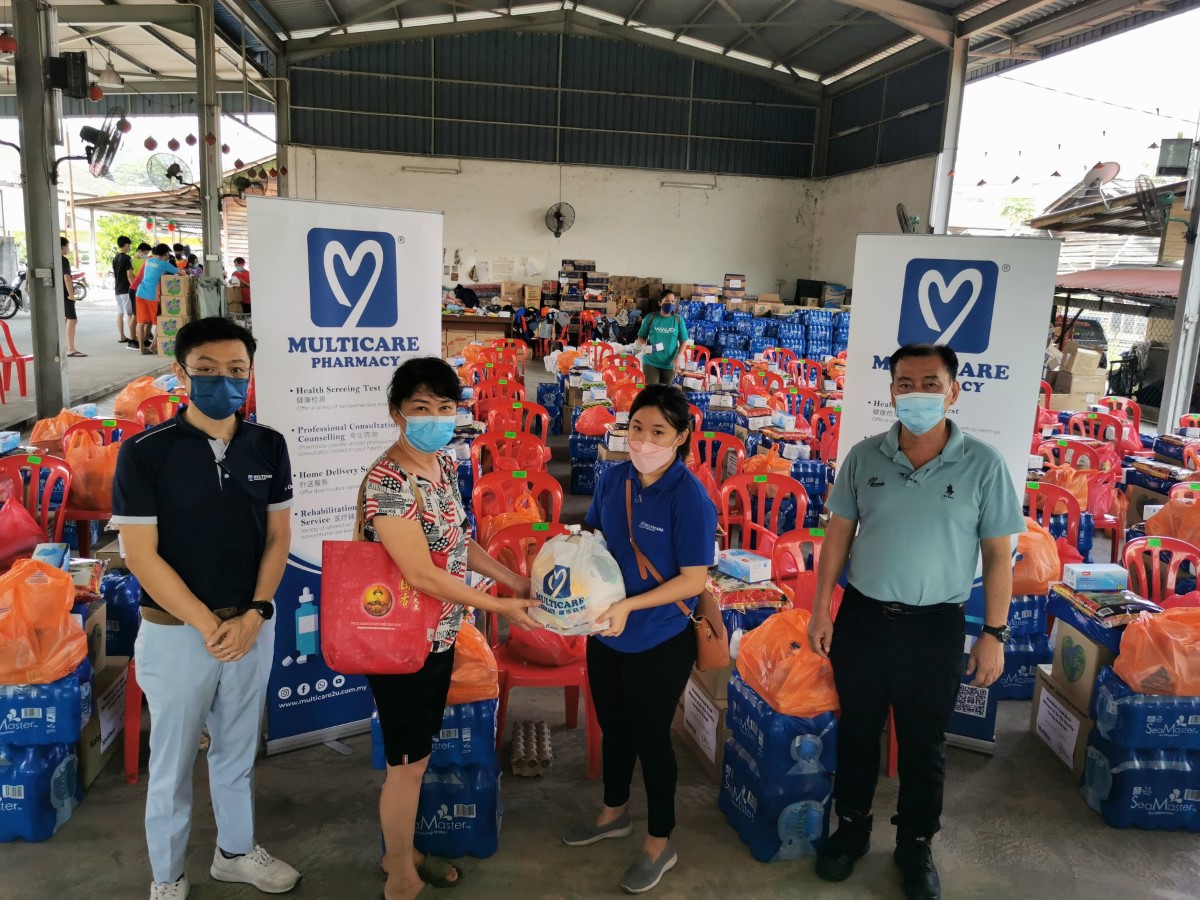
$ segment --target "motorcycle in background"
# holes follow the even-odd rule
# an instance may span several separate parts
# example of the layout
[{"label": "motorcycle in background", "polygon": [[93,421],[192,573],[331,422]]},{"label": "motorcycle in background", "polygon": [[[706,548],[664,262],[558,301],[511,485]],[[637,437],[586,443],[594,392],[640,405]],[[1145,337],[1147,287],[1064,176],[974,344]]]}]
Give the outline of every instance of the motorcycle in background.
[{"label": "motorcycle in background", "polygon": [[25,301],[23,290],[27,275],[27,270],[21,270],[12,285],[0,278],[0,319],[11,319],[19,311],[25,308]]},{"label": "motorcycle in background", "polygon": [[86,273],[82,271],[72,274],[73,288],[73,301],[80,302],[86,298],[89,288]]}]

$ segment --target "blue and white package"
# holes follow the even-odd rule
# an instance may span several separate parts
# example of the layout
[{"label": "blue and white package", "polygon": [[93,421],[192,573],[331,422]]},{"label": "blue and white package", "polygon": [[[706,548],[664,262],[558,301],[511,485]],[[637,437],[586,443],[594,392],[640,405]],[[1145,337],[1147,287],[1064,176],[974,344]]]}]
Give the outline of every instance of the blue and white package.
[{"label": "blue and white package", "polygon": [[1125,590],[1128,585],[1128,572],[1123,566],[1114,564],[1078,564],[1070,563],[1063,566],[1063,582],[1072,589],[1083,592],[1104,592]]},{"label": "blue and white package", "polygon": [[1184,749],[1200,751],[1200,697],[1135,693],[1110,667],[1104,666],[1098,675],[1090,713],[1096,724],[1096,732],[1116,745],[1130,749]]},{"label": "blue and white package", "polygon": [[1200,832],[1200,752],[1177,749],[1142,750],[1122,748],[1105,740],[1094,731],[1088,743],[1082,791],[1087,802],[1111,827],[1155,830]]}]

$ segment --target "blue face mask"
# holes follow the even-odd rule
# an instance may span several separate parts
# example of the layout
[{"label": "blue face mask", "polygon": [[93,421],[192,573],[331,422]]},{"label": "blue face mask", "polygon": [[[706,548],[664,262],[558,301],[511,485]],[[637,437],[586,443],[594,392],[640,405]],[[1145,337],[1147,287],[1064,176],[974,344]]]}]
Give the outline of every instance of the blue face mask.
[{"label": "blue face mask", "polygon": [[227,419],[245,405],[250,382],[248,378],[234,378],[226,376],[197,376],[190,376],[189,404],[194,406],[208,418],[218,421]]},{"label": "blue face mask", "polygon": [[672,315],[674,311],[674,303],[665,303],[661,305],[660,310],[661,313],[666,316]]},{"label": "blue face mask", "polygon": [[945,416],[945,394],[912,393],[895,396],[897,414],[900,421],[913,435],[923,435],[940,423]]},{"label": "blue face mask", "polygon": [[405,440],[416,450],[426,453],[433,453],[442,449],[453,439],[456,426],[456,416],[405,416],[406,425],[404,431]]}]

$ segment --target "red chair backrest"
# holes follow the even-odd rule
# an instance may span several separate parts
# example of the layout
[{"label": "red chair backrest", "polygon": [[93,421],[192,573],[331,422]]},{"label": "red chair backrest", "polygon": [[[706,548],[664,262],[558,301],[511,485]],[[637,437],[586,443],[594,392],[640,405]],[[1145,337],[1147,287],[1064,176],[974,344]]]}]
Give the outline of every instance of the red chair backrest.
[{"label": "red chair backrest", "polygon": [[703,411],[697,406],[693,404],[689,404],[689,409],[691,416],[691,423],[693,435],[703,430]]},{"label": "red chair backrest", "polygon": [[634,369],[623,366],[618,367],[608,366],[601,372],[601,376],[608,390],[612,390],[619,384],[644,380],[644,374],[641,369]]},{"label": "red chair backrest", "polygon": [[1082,509],[1076,497],[1065,489],[1057,485],[1046,483],[1026,482],[1026,503],[1029,517],[1041,524],[1043,528],[1050,530],[1050,516],[1063,513],[1067,514],[1068,528],[1067,539],[1072,547],[1078,547]]},{"label": "red chair backrest", "polygon": [[[1200,567],[1200,548],[1180,539],[1168,537],[1141,537],[1128,542],[1123,550],[1123,564],[1129,573],[1130,590],[1161,605],[1176,594],[1175,587],[1180,568],[1185,563],[1191,563],[1193,573]],[[1161,556],[1169,553],[1169,560],[1165,564]],[[1147,561],[1149,565],[1149,583],[1147,583]]]},{"label": "red chair backrest", "polygon": [[624,366],[641,370],[642,366],[639,358],[633,354],[623,353],[617,353],[606,360],[606,366]]},{"label": "red chair backrest", "polygon": [[614,411],[621,412],[629,412],[636,397],[645,383],[631,384],[627,382],[616,387],[611,391],[610,396]]},{"label": "red chair backrest", "polygon": [[[1077,413],[1071,416],[1067,424],[1067,433],[1081,435],[1101,442],[1116,443],[1120,441],[1123,425],[1120,420],[1109,414],[1093,412]],[[1111,438],[1108,433],[1111,428]]]},{"label": "red chair backrest", "polygon": [[475,367],[481,383],[494,380],[522,383],[517,371],[513,366],[502,363],[483,363]]},{"label": "red chair backrest", "polygon": [[496,365],[501,363],[502,356],[501,351],[494,347],[486,347],[481,349],[477,352],[475,365],[480,367],[485,366],[489,363]]},{"label": "red chair backrest", "polygon": [[1197,445],[1191,444],[1184,446],[1184,452],[1183,456],[1185,467],[1191,470],[1196,471],[1200,470],[1200,452],[1197,451]]},{"label": "red chair backrest", "polygon": [[150,396],[139,404],[136,413],[137,422],[141,425],[143,430],[166,421],[177,415],[186,398],[175,394],[167,395]]},{"label": "red chair backrest", "polygon": [[531,434],[545,444],[549,438],[550,415],[545,407],[537,403],[524,400],[516,400],[501,402],[497,399],[490,402],[491,407],[486,422],[488,431],[501,433],[520,432]]},{"label": "red chair backrest", "polygon": [[[772,581],[780,586],[788,596],[794,607],[812,611],[816,586],[816,573],[824,537],[824,529],[809,529],[797,528],[777,537],[772,554]],[[807,559],[811,555],[811,566]]]},{"label": "red chair backrest", "polygon": [[715,483],[719,484],[724,481],[729,470],[731,456],[734,461],[734,474],[739,473],[747,457],[744,443],[734,436],[722,432],[700,431],[693,434],[691,448],[692,464],[705,466],[709,471]]},{"label": "red chair backrest", "polygon": [[475,389],[475,410],[476,418],[485,422],[493,409],[514,402],[525,400],[525,388],[517,381],[505,378],[479,382]]},{"label": "red chair backrest", "polygon": [[514,525],[505,528],[491,538],[486,548],[489,556],[521,575],[528,577],[534,560],[544,544],[553,537],[570,533],[566,525],[554,522],[547,523]]},{"label": "red chair backrest", "polygon": [[763,354],[764,361],[781,369],[787,371],[788,365],[798,358],[795,352],[789,349],[778,347],[766,349]]},{"label": "red chair backrest", "polygon": [[1099,456],[1093,447],[1081,442],[1068,440],[1063,438],[1042,441],[1039,445],[1037,451],[1050,465],[1068,465],[1078,468],[1085,468],[1095,470],[1099,467]]},{"label": "red chair backrest", "polygon": [[532,495],[550,522],[558,522],[561,518],[563,502],[563,490],[559,481],[544,471],[529,470],[513,472],[491,472],[478,479],[473,485],[471,497],[471,508],[476,517],[493,516],[512,511],[513,505],[522,492],[527,491]]},{"label": "red chair backrest", "polygon": [[606,358],[611,357],[616,355],[616,350],[612,345],[606,342],[596,341],[585,344],[580,348],[584,353],[589,364],[593,369],[600,370],[603,366]]},{"label": "red chair backrest", "polygon": [[1105,405],[1111,410],[1122,413],[1132,426],[1135,432],[1140,434],[1142,417],[1140,404],[1128,398],[1110,396],[1102,398],[1100,402]]},{"label": "red chair backrest", "polygon": [[708,348],[698,345],[690,345],[685,348],[685,353],[684,360],[689,363],[694,362],[700,362],[703,366],[707,367],[711,355]]},{"label": "red chair backrest", "polygon": [[792,386],[775,393],[769,402],[770,408],[779,410],[803,419],[808,422],[815,411],[821,408],[821,400],[815,391],[808,388]]},{"label": "red chair backrest", "polygon": [[1168,496],[1170,500],[1179,499],[1186,499],[1195,500],[1200,499],[1200,483],[1192,482],[1182,482],[1175,485],[1171,488]]},{"label": "red chair backrest", "polygon": [[[62,487],[61,509],[69,506],[72,471],[64,460],[55,456],[33,455],[16,455],[0,458],[0,485],[7,481],[12,484],[12,496],[19,500],[47,534],[49,541],[61,542],[66,520],[62,515],[55,515],[51,509],[51,496],[61,483]],[[44,469],[49,473],[43,485],[41,480]],[[55,520],[52,532],[50,526],[52,514]]]},{"label": "red chair backrest", "polygon": [[785,382],[783,377],[777,373],[766,371],[757,371],[743,376],[738,389],[744,394],[748,394],[751,387],[755,393],[770,395],[785,388]]},{"label": "red chair backrest", "polygon": [[724,547],[731,547],[733,527],[742,528],[741,541],[743,549],[753,550],[763,555],[769,554],[780,531],[781,511],[785,498],[791,497],[796,504],[796,521],[803,525],[809,503],[808,493],[801,483],[788,476],[776,474],[739,474],[725,480],[720,489],[719,517],[725,531]]},{"label": "red chair backrest", "polygon": [[1179,426],[1181,428],[1200,428],[1200,414],[1186,414],[1180,417]]},{"label": "red chair backrest", "polygon": [[1047,409],[1051,409],[1051,400],[1053,393],[1051,385],[1045,381],[1040,381],[1039,392],[1039,397],[1040,405]]},{"label": "red chair backrest", "polygon": [[807,387],[818,390],[823,387],[824,368],[821,364],[807,359],[801,359],[791,362],[788,366],[788,372],[797,387]]},{"label": "red chair backrest", "polygon": [[840,426],[841,406],[837,407],[823,407],[815,410],[811,419],[811,424],[814,434],[818,439],[822,438],[826,430]]},{"label": "red chair backrest", "polygon": [[491,465],[489,470],[510,473],[516,471],[545,471],[544,444],[537,438],[519,431],[513,439],[502,433],[485,432],[474,440],[471,446],[471,462],[475,478],[479,478],[484,474],[483,465],[485,460]]},{"label": "red chair backrest", "polygon": [[845,382],[845,374],[836,376],[834,380],[835,384],[837,390],[842,391],[844,390]]},{"label": "red chair backrest", "polygon": [[740,380],[747,370],[746,364],[739,360],[721,357],[721,358],[712,359],[707,363],[706,370],[709,376],[713,378],[723,378],[727,376],[735,376]]},{"label": "red chair backrest", "polygon": [[68,446],[69,439],[75,435],[81,433],[92,435],[94,440],[98,437],[100,446],[106,446],[137,434],[143,430],[143,426],[136,421],[116,418],[112,419],[89,419],[75,424],[67,428],[63,434],[62,441],[64,448]]},{"label": "red chair backrest", "polygon": [[11,357],[23,356],[16,347],[10,328],[7,322],[0,320],[0,330],[2,330],[3,338],[8,350],[7,354],[1,354]]}]

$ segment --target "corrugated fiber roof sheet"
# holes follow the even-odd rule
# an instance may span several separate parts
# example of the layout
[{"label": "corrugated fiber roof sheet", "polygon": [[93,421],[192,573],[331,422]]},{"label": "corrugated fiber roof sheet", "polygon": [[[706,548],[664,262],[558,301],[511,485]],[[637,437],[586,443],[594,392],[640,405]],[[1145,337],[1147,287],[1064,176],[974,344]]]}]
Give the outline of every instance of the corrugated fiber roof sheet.
[{"label": "corrugated fiber roof sheet", "polygon": [[1164,267],[1103,268],[1057,276],[1057,288],[1061,291],[1086,291],[1103,295],[1178,300],[1182,270],[1178,268]]}]

